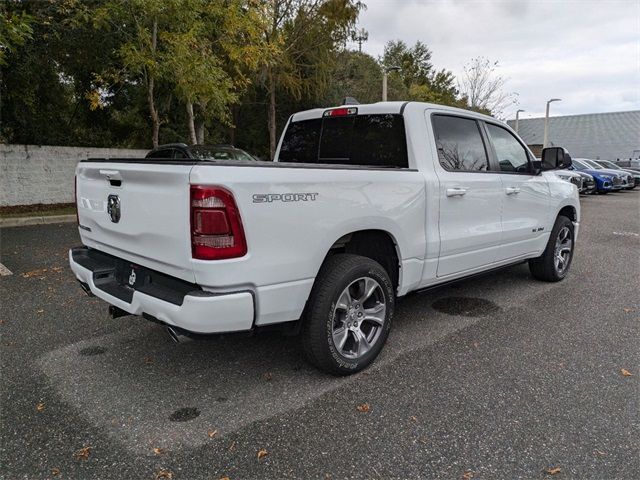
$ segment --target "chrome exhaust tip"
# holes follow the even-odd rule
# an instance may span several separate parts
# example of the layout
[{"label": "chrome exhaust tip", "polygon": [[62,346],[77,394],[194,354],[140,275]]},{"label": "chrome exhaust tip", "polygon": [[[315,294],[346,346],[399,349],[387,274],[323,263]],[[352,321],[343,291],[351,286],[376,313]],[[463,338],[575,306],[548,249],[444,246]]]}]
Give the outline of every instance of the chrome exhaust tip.
[{"label": "chrome exhaust tip", "polygon": [[94,297],[94,294],[92,293],[88,284],[79,280],[78,281],[83,291],[90,297]]},{"label": "chrome exhaust tip", "polygon": [[181,343],[181,337],[184,337],[178,333],[173,327],[167,325],[166,330],[170,338],[176,343]]}]

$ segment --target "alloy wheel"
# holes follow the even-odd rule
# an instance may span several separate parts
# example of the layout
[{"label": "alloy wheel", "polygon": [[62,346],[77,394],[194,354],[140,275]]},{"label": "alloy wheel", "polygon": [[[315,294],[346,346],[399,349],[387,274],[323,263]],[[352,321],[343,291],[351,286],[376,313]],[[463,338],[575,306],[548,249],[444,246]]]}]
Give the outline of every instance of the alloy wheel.
[{"label": "alloy wheel", "polygon": [[346,358],[355,359],[360,358],[374,347],[381,335],[385,321],[387,308],[382,287],[375,279],[368,277],[362,277],[351,282],[338,297],[333,314],[332,335],[334,345],[340,354]]}]

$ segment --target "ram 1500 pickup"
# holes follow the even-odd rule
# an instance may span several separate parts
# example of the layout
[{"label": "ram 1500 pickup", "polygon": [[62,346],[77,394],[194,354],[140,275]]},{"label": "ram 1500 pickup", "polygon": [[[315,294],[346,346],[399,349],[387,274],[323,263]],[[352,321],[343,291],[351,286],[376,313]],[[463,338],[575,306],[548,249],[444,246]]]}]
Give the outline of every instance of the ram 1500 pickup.
[{"label": "ram 1500 pickup", "polygon": [[579,227],[580,209],[577,187],[544,170],[570,167],[571,159],[563,148],[546,148],[539,162],[510,127],[490,117],[468,111],[418,102],[386,102],[303,111],[290,117],[280,139],[274,162],[256,162],[159,159],[90,159],[79,162],[76,172],[76,196],[80,237],[83,245],[69,251],[70,266],[85,290],[109,303],[112,316],[140,315],[165,325],[173,336],[248,331],[278,324],[299,334],[306,355],[318,368],[336,374],[351,374],[369,365],[381,351],[391,328],[396,297],[499,267],[527,261],[533,277],[546,281],[561,281],[569,272]]}]

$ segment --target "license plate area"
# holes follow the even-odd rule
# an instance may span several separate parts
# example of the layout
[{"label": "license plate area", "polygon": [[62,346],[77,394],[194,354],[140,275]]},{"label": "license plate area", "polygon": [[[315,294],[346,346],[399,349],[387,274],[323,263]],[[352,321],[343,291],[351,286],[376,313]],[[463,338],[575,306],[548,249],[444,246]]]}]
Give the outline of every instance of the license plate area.
[{"label": "license plate area", "polygon": [[190,293],[202,292],[199,286],[128,261],[87,247],[79,247],[72,250],[72,259],[92,272],[95,286],[108,294],[128,303],[132,303],[133,293],[137,291],[176,305],[182,305],[185,296]]}]

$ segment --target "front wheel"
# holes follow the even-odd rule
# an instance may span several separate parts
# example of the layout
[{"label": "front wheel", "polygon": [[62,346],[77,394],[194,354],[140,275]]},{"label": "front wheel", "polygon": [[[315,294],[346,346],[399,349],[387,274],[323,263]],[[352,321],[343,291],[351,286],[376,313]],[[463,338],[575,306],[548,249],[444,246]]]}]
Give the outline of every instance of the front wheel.
[{"label": "front wheel", "polygon": [[395,298],[393,286],[386,270],[378,263],[369,258],[350,254],[337,254],[328,258],[323,265],[317,277],[308,302],[301,334],[303,343],[304,352],[310,362],[321,370],[338,375],[346,375],[355,373],[365,368],[375,359],[382,349],[390,331],[394,308]]},{"label": "front wheel", "polygon": [[544,252],[540,257],[529,260],[529,268],[535,279],[551,282],[556,282],[561,280],[567,275],[572,261],[574,249],[574,226],[571,220],[564,216],[559,216],[556,220],[547,245]]}]

